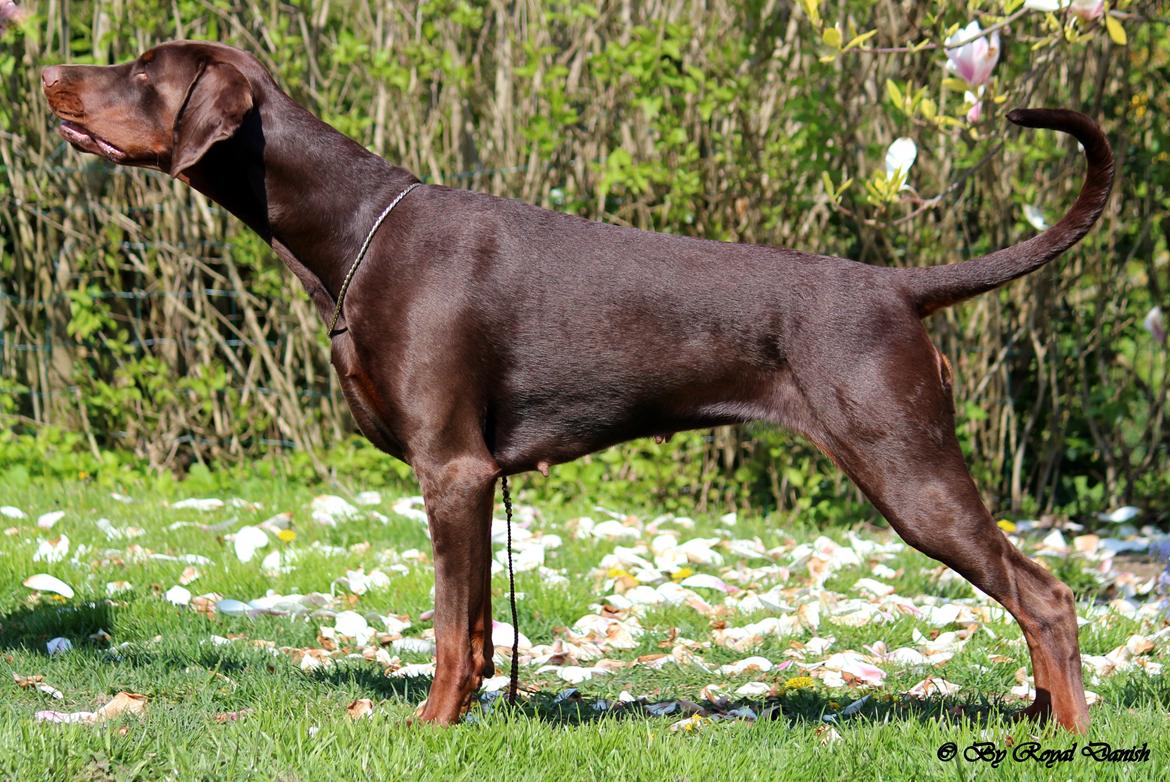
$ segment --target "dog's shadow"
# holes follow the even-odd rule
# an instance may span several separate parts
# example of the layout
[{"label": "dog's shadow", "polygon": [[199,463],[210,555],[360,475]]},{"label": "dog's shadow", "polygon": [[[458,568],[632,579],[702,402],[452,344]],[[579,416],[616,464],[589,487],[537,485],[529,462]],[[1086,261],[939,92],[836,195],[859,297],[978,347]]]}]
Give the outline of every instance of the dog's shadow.
[{"label": "dog's shadow", "polygon": [[107,602],[68,603],[57,602],[57,598],[50,598],[40,604],[22,607],[0,616],[0,650],[47,654],[46,643],[53,638],[62,637],[70,639],[74,645],[103,631],[109,632],[114,623],[114,608]]},{"label": "dog's shadow", "polygon": [[[564,693],[536,692],[512,707],[501,694],[489,700],[481,698],[479,709],[483,711],[509,710],[528,718],[559,725],[583,725],[611,719],[624,720],[662,719],[671,724],[683,722],[679,729],[691,729],[686,720],[693,719],[695,728],[709,721],[767,722],[783,721],[794,727],[823,726],[827,729],[856,720],[875,722],[914,721],[929,723],[986,725],[1009,719],[1018,711],[1018,707],[984,699],[974,702],[959,702],[952,698],[931,697],[923,699],[887,696],[874,691],[853,711],[841,713],[849,704],[866,697],[855,693],[843,696],[809,689],[766,699],[741,699],[729,702],[710,703],[661,695],[654,703],[641,700],[626,703],[574,693],[566,697]],[[475,719],[474,707],[470,718]]]}]

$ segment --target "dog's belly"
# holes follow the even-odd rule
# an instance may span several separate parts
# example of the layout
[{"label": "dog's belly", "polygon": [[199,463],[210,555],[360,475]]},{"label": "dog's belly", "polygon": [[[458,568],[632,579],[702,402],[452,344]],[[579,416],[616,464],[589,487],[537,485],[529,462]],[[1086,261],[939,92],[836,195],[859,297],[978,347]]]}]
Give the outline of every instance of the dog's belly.
[{"label": "dog's belly", "polygon": [[648,389],[633,390],[619,384],[594,382],[548,390],[540,395],[519,395],[509,398],[489,425],[488,438],[498,464],[507,472],[520,472],[566,462],[617,444],[642,437],[669,436],[676,432],[762,419],[775,420],[773,399],[777,378],[774,374],[747,374],[700,382],[656,393]]}]

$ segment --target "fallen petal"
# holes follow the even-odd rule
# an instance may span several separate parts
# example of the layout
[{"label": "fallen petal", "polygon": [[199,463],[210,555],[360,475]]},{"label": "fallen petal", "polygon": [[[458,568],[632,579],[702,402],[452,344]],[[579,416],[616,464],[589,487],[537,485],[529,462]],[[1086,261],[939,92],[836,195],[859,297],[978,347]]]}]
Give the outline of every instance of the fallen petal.
[{"label": "fallen petal", "polygon": [[73,646],[71,642],[68,638],[60,637],[55,637],[46,643],[47,653],[51,656],[59,655],[72,650]]},{"label": "fallen petal", "polygon": [[192,596],[191,592],[184,587],[177,585],[170,588],[164,595],[164,599],[177,606],[186,606],[190,604]]},{"label": "fallen petal", "polygon": [[372,700],[367,698],[358,699],[349,704],[346,709],[348,715],[351,719],[356,720],[369,717],[373,714],[374,708]]},{"label": "fallen petal", "polygon": [[37,591],[54,593],[71,600],[74,596],[74,590],[68,585],[59,579],[49,574],[41,573],[31,576],[23,581],[23,585],[27,588]]},{"label": "fallen petal", "polygon": [[47,530],[52,528],[65,515],[65,511],[56,511],[43,514],[37,519],[37,527]]},{"label": "fallen petal", "polygon": [[206,512],[223,508],[225,504],[223,500],[216,498],[191,498],[182,500],[172,503],[172,509],[192,509]]},{"label": "fallen petal", "polygon": [[267,534],[260,528],[253,526],[245,526],[236,532],[233,543],[235,553],[241,562],[251,562],[257,550],[268,545],[269,541]]}]

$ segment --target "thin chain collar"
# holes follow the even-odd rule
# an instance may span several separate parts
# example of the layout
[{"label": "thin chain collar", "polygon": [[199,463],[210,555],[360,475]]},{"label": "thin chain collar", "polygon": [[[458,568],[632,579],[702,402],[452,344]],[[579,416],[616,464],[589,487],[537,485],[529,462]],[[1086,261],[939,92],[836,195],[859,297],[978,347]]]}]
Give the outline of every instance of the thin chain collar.
[{"label": "thin chain collar", "polygon": [[345,276],[337,297],[335,307],[328,328],[329,337],[336,336],[336,327],[340,318],[346,293],[358,268],[368,251],[373,238],[379,228],[390,213],[409,193],[424,183],[416,182],[408,186],[395,197],[376,219],[356,257]]}]

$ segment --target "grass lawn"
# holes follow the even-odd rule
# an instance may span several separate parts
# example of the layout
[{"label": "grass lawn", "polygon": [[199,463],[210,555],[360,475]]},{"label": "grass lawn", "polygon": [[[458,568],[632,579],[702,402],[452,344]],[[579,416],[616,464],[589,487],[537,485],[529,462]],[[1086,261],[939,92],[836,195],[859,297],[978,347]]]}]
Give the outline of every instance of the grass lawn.
[{"label": "grass lawn", "polygon": [[[1015,536],[1079,591],[1087,685],[1097,696],[1090,736],[1079,738],[1010,720],[1028,692],[1027,654],[1017,627],[963,582],[862,519],[854,528],[817,529],[750,518],[655,518],[655,514],[590,508],[552,518],[526,506],[522,494],[517,553],[524,705],[515,711],[487,691],[464,724],[450,730],[405,724],[429,685],[432,567],[417,504],[392,496],[348,498],[357,512],[333,517],[312,491],[277,482],[242,484],[211,509],[173,507],[181,499],[124,487],[125,498],[85,484],[1,483],[0,576],[0,687],[0,778],[21,780],[676,779],[966,779],[989,774],[1010,779],[1163,779],[1170,764],[1170,690],[1161,674],[1170,640],[1158,593],[1147,588],[1156,568],[1133,553],[1110,558],[1107,552],[1150,534],[1123,524],[1104,524],[1098,540],[1023,526]],[[1149,749],[1149,761],[1100,762],[1078,754],[1087,741]],[[123,692],[143,695],[126,714],[69,724],[73,712],[94,712]],[[1011,755],[1035,740],[1041,750],[1077,748],[1075,758],[1052,765]],[[34,574],[51,574],[73,589],[71,599],[22,585]],[[994,771],[968,747],[980,743],[1009,752]],[[505,572],[493,579],[496,619],[508,620]],[[950,741],[959,756],[945,762],[936,755]]]}]

